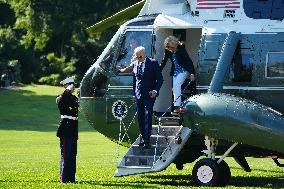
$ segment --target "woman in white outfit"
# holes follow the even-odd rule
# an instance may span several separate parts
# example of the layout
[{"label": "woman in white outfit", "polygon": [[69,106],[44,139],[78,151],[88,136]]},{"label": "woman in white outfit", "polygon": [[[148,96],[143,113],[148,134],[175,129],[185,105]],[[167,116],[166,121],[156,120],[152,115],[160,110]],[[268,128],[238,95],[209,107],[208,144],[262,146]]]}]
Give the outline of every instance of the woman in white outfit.
[{"label": "woman in white outfit", "polygon": [[179,112],[179,108],[181,104],[181,86],[188,77],[189,77],[191,81],[195,81],[195,71],[193,63],[188,54],[186,50],[184,45],[175,37],[173,36],[169,36],[164,40],[165,52],[164,57],[161,64],[161,69],[163,69],[164,68],[166,64],[168,59],[170,59],[172,63],[172,67],[171,70],[170,75],[173,76],[173,89],[172,87],[174,98],[174,106],[173,110],[174,114]]}]

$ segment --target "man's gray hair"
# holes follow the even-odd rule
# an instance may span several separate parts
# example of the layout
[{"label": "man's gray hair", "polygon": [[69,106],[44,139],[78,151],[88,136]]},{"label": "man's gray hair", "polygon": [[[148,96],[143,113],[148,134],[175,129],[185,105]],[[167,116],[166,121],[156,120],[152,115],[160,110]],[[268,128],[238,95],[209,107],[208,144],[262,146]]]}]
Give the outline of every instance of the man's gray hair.
[{"label": "man's gray hair", "polygon": [[137,54],[135,53],[142,51],[145,55],[145,47],[141,46],[139,46],[134,49],[134,54]]}]

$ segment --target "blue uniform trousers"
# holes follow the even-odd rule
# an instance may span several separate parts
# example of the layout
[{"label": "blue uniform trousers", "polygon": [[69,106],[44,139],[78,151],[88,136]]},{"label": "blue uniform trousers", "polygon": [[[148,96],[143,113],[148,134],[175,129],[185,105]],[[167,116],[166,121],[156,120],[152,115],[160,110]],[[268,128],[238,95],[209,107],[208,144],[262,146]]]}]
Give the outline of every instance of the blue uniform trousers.
[{"label": "blue uniform trousers", "polygon": [[65,183],[66,182],[75,182],[76,166],[77,145],[77,140],[75,139],[61,138],[60,141],[61,156],[60,163],[60,181]]},{"label": "blue uniform trousers", "polygon": [[140,98],[141,99],[137,99],[137,104],[138,122],[140,131],[145,144],[146,145],[150,144],[150,138],[152,127],[152,117],[153,111],[154,99]]}]

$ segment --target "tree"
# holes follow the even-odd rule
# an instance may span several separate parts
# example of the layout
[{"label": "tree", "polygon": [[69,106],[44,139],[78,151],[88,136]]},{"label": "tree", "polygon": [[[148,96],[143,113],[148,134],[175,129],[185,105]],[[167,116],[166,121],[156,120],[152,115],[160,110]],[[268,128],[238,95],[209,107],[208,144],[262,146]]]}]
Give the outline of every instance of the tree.
[{"label": "tree", "polygon": [[[29,57],[32,64],[37,61],[37,66],[32,65],[36,70],[23,70],[23,75],[27,74],[32,75],[26,82],[46,82],[50,84],[58,84],[58,81],[68,75],[76,75],[79,80],[83,77],[83,75],[96,57],[100,54],[102,50],[114,33],[117,27],[107,31],[99,37],[90,37],[86,32],[86,28],[118,11],[139,1],[140,0],[70,0],[6,0],[6,3],[11,7],[14,12],[15,22],[10,29],[14,32],[17,43],[17,47],[20,47],[22,54]],[[24,65],[31,66],[30,63],[19,61],[24,69]],[[68,72],[57,69],[59,68],[69,68]],[[8,21],[6,23],[12,23]]]}]

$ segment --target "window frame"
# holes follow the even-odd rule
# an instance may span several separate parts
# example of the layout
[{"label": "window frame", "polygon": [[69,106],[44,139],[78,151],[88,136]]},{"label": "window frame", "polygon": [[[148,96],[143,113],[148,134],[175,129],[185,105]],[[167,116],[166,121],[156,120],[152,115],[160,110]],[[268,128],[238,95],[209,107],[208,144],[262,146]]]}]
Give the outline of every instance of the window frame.
[{"label": "window frame", "polygon": [[[269,54],[283,54],[283,58],[284,56],[284,51],[280,51],[278,52],[267,52],[266,56],[265,67],[265,78],[270,79],[283,79],[284,78],[284,74],[283,73],[283,77],[274,77],[268,76],[268,66]],[[283,60],[283,65],[284,63],[284,58]]]},{"label": "window frame", "polygon": [[148,27],[142,28],[136,27],[132,28],[128,27],[121,33],[119,44],[119,45],[115,50],[115,58],[113,64],[113,71],[116,75],[121,76],[128,76],[133,74],[131,73],[122,73],[117,71],[116,68],[118,61],[118,56],[120,51],[122,47],[122,42],[123,44],[126,38],[126,36],[125,38],[127,32],[151,32],[152,37],[150,41],[151,43],[151,57],[153,53],[154,39],[155,36],[153,27]]}]

